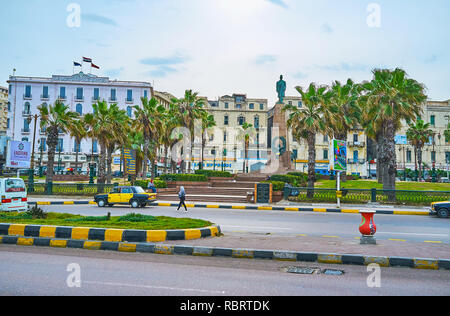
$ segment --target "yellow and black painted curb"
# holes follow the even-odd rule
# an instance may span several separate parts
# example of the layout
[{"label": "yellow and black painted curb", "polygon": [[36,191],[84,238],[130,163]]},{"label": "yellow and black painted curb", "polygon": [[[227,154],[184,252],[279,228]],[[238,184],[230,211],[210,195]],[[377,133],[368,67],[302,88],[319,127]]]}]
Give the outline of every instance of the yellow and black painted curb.
[{"label": "yellow and black painted curb", "polygon": [[79,240],[62,238],[34,237],[6,236],[0,236],[0,244],[47,247],[113,251],[124,252],[132,252],[171,255],[201,256],[212,257],[224,257],[246,259],[261,259],[282,261],[303,262],[312,262],[328,264],[354,265],[365,266],[372,264],[377,264],[382,267],[405,267],[417,269],[446,270],[450,270],[450,259],[442,259],[370,256],[366,255],[325,253],[299,252],[271,250],[238,249],[211,247],[201,247],[186,245],[169,245],[150,243],[138,243],[128,242],[106,241]]},{"label": "yellow and black painted curb", "polygon": [[[259,206],[237,205],[192,204],[187,204],[187,208],[205,208],[228,209],[257,210],[265,211],[263,210],[279,211],[302,212],[331,213],[359,213],[360,209],[348,209],[326,208],[313,208],[295,207],[291,206],[287,207],[273,206]],[[412,215],[427,216],[431,215],[431,211],[412,211],[390,210],[376,210],[376,214],[393,215]],[[37,202],[29,202],[30,205],[91,205],[96,203],[92,201],[70,201],[58,202],[41,201]],[[150,206],[171,207],[178,207],[178,203],[151,203]]]},{"label": "yellow and black painted curb", "polygon": [[212,226],[203,228],[195,229],[165,230],[138,230],[118,229],[98,228],[76,227],[54,226],[48,226],[21,224],[14,224],[0,223],[0,235],[9,236],[48,238],[97,241],[114,242],[161,242],[171,240],[190,240],[217,236],[221,233],[220,226]]}]

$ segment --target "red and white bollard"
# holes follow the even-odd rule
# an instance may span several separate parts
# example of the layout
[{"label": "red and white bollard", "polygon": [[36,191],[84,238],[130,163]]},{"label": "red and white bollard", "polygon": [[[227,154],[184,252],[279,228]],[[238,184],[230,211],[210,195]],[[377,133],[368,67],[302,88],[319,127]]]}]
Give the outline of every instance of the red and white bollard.
[{"label": "red and white bollard", "polygon": [[374,222],[373,217],[376,212],[377,211],[371,210],[362,210],[364,211],[360,211],[360,212],[362,216],[362,221],[359,227],[359,230],[362,235],[361,239],[360,240],[360,244],[376,244],[376,240],[374,236],[376,232],[376,226]]}]

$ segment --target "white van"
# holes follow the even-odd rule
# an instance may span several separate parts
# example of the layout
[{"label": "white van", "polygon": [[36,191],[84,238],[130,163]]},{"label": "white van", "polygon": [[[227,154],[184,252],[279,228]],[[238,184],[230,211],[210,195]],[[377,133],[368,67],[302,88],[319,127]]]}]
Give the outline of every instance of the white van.
[{"label": "white van", "polygon": [[26,211],[28,208],[27,196],[27,192],[25,184],[22,178],[0,178],[0,197],[1,195],[0,211]]}]

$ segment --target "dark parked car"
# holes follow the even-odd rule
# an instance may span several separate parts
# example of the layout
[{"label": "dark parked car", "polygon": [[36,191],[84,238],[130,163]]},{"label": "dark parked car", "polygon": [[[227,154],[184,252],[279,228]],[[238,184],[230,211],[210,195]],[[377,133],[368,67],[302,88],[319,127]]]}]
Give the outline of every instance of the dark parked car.
[{"label": "dark parked car", "polygon": [[436,215],[441,218],[446,218],[450,216],[450,201],[444,201],[442,202],[436,202],[432,203],[431,208],[431,213],[432,215]]}]

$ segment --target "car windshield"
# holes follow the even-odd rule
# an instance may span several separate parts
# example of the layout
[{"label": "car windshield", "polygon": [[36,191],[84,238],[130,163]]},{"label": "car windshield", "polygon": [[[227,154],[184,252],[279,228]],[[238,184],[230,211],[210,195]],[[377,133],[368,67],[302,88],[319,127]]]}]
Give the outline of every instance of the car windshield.
[{"label": "car windshield", "polygon": [[137,194],[138,193],[145,193],[145,190],[141,187],[134,187],[134,188]]}]

